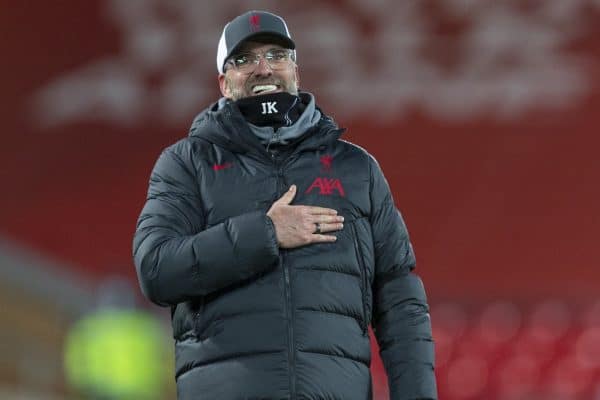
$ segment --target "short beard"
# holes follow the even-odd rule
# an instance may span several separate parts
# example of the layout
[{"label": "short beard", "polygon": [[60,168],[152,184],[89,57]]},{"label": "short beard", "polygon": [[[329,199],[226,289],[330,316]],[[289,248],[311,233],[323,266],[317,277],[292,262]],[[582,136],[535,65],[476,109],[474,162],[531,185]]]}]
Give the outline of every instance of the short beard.
[{"label": "short beard", "polygon": [[[245,93],[244,88],[239,88],[241,87],[234,88],[230,79],[226,78],[227,83],[231,89],[231,99],[235,101],[243,98],[255,96],[251,93],[249,94]],[[284,82],[278,82],[284,92],[287,92],[293,95],[298,95],[298,89],[297,82],[293,81],[286,85]]]}]

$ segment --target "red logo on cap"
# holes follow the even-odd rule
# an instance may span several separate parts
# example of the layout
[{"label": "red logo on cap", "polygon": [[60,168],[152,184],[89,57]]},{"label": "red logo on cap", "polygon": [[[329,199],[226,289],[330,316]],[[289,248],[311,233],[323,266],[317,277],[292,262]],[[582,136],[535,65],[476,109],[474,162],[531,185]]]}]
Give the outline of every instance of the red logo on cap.
[{"label": "red logo on cap", "polygon": [[251,15],[249,18],[250,27],[252,31],[256,32],[256,31],[260,30],[260,16],[258,15]]}]

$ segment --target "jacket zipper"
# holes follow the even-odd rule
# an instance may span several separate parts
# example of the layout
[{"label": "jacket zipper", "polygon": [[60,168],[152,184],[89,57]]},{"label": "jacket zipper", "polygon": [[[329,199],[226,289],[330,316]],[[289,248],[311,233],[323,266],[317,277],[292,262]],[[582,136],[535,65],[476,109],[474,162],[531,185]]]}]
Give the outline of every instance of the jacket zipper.
[{"label": "jacket zipper", "polygon": [[[294,315],[291,294],[291,286],[290,271],[288,266],[285,261],[285,252],[280,250],[280,256],[284,282],[284,291],[285,303],[286,319],[288,331],[288,362],[289,374],[290,396],[291,400],[296,398],[296,390],[295,386],[296,382],[295,371],[295,360],[294,337],[293,329],[294,321]],[[276,169],[277,168],[278,189],[279,194],[285,192],[284,182],[283,167],[272,154],[271,158]]]},{"label": "jacket zipper", "polygon": [[355,223],[354,222],[351,224],[352,228],[353,238],[355,249],[356,254],[358,261],[360,273],[361,283],[362,309],[362,322],[361,326],[363,335],[366,335],[368,331],[366,296],[367,286],[367,280],[366,271],[363,262],[363,258],[358,239]]},{"label": "jacket zipper", "polygon": [[283,252],[281,256],[282,264],[282,268],[284,276],[284,292],[286,300],[286,318],[288,326],[288,357],[290,392],[290,398],[294,400],[296,396],[295,391],[295,352],[294,347],[293,324],[293,314],[291,295],[291,286],[289,269],[285,262],[285,260]]}]

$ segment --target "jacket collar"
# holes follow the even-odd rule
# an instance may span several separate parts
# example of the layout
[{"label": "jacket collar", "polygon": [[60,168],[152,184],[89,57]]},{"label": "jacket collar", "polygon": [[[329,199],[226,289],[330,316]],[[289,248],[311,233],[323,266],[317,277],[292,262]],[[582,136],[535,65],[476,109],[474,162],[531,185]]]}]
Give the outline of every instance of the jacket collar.
[{"label": "jacket collar", "polygon": [[[237,153],[247,153],[251,152],[266,155],[268,154],[264,146],[253,132],[234,102],[220,99],[202,112],[194,119],[189,132],[189,137],[197,137],[226,148]],[[289,146],[296,147],[294,151],[302,151],[315,149],[339,138],[345,129],[338,129],[333,119],[323,113],[316,105],[314,109],[320,111],[320,119],[310,128],[300,136],[290,142]]]}]

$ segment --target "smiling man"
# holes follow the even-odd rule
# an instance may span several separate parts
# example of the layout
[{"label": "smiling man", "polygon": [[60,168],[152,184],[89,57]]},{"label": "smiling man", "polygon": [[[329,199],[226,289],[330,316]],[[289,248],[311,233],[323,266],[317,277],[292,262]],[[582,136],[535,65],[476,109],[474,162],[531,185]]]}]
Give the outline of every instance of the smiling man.
[{"label": "smiling man", "polygon": [[250,11],[226,24],[217,48],[218,83],[223,97],[195,117],[188,136],[163,151],[152,172],[147,199],[139,218],[134,239],[134,259],[142,291],[154,303],[170,307],[175,345],[178,399],[314,399],[371,400],[369,325],[373,327],[386,369],[392,400],[436,399],[433,346],[427,301],[421,280],[413,273],[415,259],[404,221],[395,206],[391,192],[377,162],[365,150],[339,138],[344,132],[316,106],[313,94],[298,90],[299,76],[294,43],[283,19],[265,11]]},{"label": "smiling man", "polygon": [[218,76],[221,91],[224,97],[234,100],[238,100],[247,97],[270,93],[281,92],[298,95],[298,73],[295,61],[295,51],[274,45],[251,41],[242,43],[234,56],[227,60],[224,67],[226,71],[232,71],[228,73],[223,73]]}]

